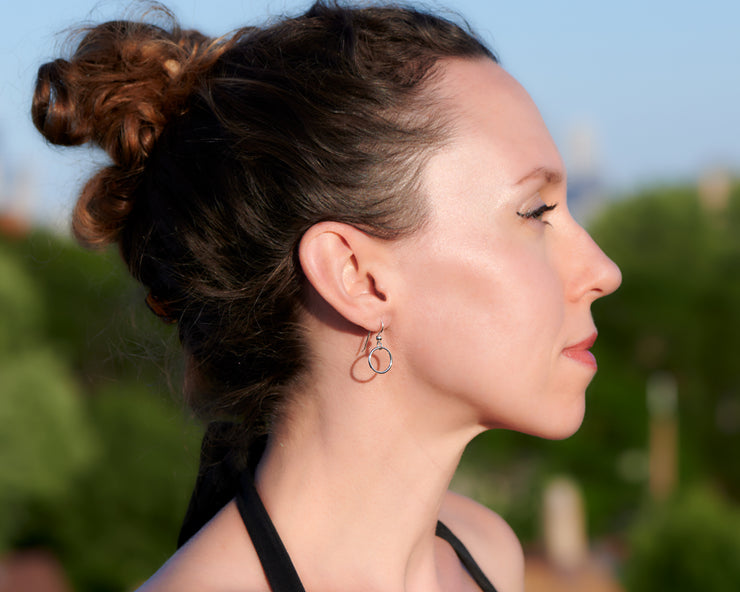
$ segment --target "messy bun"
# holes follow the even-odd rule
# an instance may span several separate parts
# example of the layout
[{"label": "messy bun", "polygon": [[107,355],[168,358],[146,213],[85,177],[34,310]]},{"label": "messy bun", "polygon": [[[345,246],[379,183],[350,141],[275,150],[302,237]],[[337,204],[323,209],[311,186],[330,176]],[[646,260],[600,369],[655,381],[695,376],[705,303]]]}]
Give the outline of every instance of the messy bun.
[{"label": "messy bun", "polygon": [[171,23],[169,28],[141,22],[113,21],[77,32],[82,38],[70,60],[58,59],[39,67],[32,107],[33,123],[50,143],[68,146],[92,142],[104,150],[113,162],[88,181],[81,194],[73,218],[73,231],[82,244],[101,246],[116,241],[132,205],[132,197],[147,158],[168,120],[180,110],[200,78],[227,46],[208,38],[198,32],[179,29],[171,14],[161,7],[153,12]]},{"label": "messy bun", "polygon": [[136,22],[111,22],[87,30],[72,58],[48,63],[40,69],[33,109],[34,123],[51,142],[63,144],[97,143],[113,160],[85,186],[74,213],[74,231],[85,245],[102,245],[115,240],[132,274],[151,292],[148,301],[156,313],[176,323],[186,356],[186,393],[193,408],[206,418],[236,418],[251,437],[268,430],[285,394],[307,371],[310,361],[304,350],[304,281],[295,251],[302,234],[320,220],[334,220],[355,226],[375,236],[391,240],[421,228],[427,212],[419,187],[421,171],[432,152],[444,142],[450,130],[449,110],[434,92],[438,61],[444,58],[496,58],[462,26],[422,12],[397,7],[348,8],[319,2],[303,15],[260,28],[241,29],[225,40],[213,41],[197,33]]}]

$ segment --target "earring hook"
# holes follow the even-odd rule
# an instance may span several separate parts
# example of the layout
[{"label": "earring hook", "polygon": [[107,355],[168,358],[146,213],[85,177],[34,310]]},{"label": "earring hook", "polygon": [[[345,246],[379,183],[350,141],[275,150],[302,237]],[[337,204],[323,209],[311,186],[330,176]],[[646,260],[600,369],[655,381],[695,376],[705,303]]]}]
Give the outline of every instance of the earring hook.
[{"label": "earring hook", "polygon": [[[368,331],[360,351],[365,351],[366,349],[372,334],[372,331]],[[384,324],[381,318],[381,328],[376,337],[376,341],[382,341],[382,334],[384,330]]]}]

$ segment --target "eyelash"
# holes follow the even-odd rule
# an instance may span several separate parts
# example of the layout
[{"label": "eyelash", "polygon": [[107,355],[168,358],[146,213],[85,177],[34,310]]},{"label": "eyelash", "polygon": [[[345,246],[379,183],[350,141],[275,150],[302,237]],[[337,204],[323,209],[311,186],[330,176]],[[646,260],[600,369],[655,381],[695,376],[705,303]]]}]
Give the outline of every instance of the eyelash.
[{"label": "eyelash", "polygon": [[[557,207],[557,203],[550,205],[544,204],[528,211],[524,212],[517,212],[517,215],[523,218],[528,219],[532,219],[542,221],[542,217],[546,213],[553,210]],[[549,222],[543,221],[546,225]]]}]

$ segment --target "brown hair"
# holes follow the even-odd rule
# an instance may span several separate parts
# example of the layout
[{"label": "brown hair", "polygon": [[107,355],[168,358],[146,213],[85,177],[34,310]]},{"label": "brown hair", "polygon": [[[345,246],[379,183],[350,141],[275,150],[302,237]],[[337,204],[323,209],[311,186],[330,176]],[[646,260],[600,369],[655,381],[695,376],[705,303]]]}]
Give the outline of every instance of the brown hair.
[{"label": "brown hair", "polygon": [[109,22],[86,30],[73,56],[40,67],[33,105],[34,124],[52,143],[70,145],[91,142],[103,148],[112,160],[85,185],[74,212],[73,230],[83,245],[100,246],[116,242],[132,274],[150,290],[149,304],[155,311],[176,321],[187,358],[186,391],[194,408],[206,417],[235,416],[254,434],[267,429],[286,386],[292,384],[308,366],[300,323],[303,281],[295,250],[303,233],[316,222],[329,219],[354,225],[375,236],[390,239],[415,231],[424,220],[425,206],[417,188],[421,166],[449,130],[440,103],[433,100],[432,84],[438,60],[449,57],[496,59],[469,31],[447,20],[408,8],[390,7],[351,8],[319,2],[300,17],[288,18],[264,28],[246,28],[214,41],[194,31],[182,31],[170,20],[166,26],[126,21]]}]

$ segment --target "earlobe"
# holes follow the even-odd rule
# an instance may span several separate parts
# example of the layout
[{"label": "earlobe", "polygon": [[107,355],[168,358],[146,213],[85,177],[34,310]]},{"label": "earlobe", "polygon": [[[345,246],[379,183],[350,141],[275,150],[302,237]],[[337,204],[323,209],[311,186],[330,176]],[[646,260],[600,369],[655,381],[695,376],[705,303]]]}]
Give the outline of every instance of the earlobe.
[{"label": "earlobe", "polygon": [[343,317],[354,324],[367,328],[375,328],[380,318],[387,318],[388,295],[379,277],[383,275],[386,248],[381,241],[347,224],[329,221],[316,224],[305,233],[301,240],[298,253],[301,266],[306,277],[317,293]]}]

